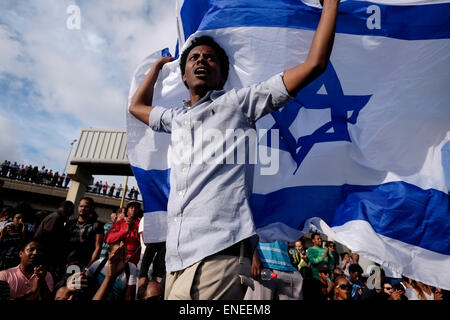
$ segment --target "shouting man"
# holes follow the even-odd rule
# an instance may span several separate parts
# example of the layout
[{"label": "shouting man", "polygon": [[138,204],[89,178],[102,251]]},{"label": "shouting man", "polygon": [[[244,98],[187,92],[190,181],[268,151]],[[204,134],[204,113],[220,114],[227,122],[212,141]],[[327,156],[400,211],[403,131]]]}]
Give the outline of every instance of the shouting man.
[{"label": "shouting man", "polygon": [[[253,167],[250,163],[230,163],[224,158],[238,150],[229,149],[225,141],[204,144],[201,140],[201,131],[213,130],[225,136],[232,130],[254,130],[256,121],[265,115],[279,109],[296,96],[298,92],[325,71],[333,46],[339,0],[324,0],[321,18],[307,58],[304,62],[291,69],[276,75],[264,82],[242,89],[222,90],[227,80],[229,67],[228,57],[222,48],[210,37],[196,38],[183,52],[180,61],[182,79],[189,92],[190,99],[180,107],[171,109],[153,106],[153,92],[158,75],[164,64],[173,60],[168,57],[161,58],[154,64],[132,99],[129,112],[156,131],[171,133],[172,149],[170,183],[171,187],[168,204],[168,227],[166,245],[166,263],[167,275],[165,293],[166,299],[243,299],[245,292],[243,284],[250,275],[250,260],[253,253],[249,247],[249,240],[255,233],[249,200],[252,193]],[[199,154],[204,154],[207,149],[217,159],[200,163],[193,160]],[[245,146],[245,159],[248,159],[250,147]]]}]

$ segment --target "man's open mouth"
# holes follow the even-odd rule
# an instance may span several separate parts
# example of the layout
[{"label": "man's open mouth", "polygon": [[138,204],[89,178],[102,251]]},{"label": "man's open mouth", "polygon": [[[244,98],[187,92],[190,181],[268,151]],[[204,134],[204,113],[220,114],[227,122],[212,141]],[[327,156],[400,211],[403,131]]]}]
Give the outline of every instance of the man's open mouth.
[{"label": "man's open mouth", "polygon": [[196,68],[194,71],[195,76],[196,75],[200,75],[201,76],[206,75],[208,71],[207,70],[207,69],[203,67],[198,67],[200,68]]}]

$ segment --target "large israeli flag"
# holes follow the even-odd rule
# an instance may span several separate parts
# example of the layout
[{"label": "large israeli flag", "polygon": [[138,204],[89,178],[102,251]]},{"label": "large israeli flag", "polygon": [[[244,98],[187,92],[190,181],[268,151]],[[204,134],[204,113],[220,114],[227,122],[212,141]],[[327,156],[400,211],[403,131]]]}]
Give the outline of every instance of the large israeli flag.
[{"label": "large israeli flag", "polygon": [[[280,158],[269,163],[259,163],[255,169],[253,196],[251,202],[257,232],[263,240],[294,240],[314,226],[360,254],[400,274],[449,290],[450,286],[450,268],[450,222],[449,201],[441,160],[441,148],[450,138],[450,1],[388,0],[372,2],[342,1],[340,5],[335,44],[328,68],[322,76],[299,93],[296,99],[279,111],[270,114],[258,121],[257,128],[270,130],[259,140],[259,150],[270,150]],[[179,0],[177,21],[180,48],[186,47],[194,36],[211,35],[228,53],[230,60],[230,73],[225,89],[238,88],[262,81],[305,60],[322,10],[317,0]],[[144,199],[147,223],[146,236],[148,241],[160,241],[165,237],[164,221],[169,189],[169,135],[153,132],[128,114],[128,155]],[[177,106],[190,96],[181,81],[178,61],[164,65],[155,89],[154,104],[170,107]],[[163,52],[158,52],[148,57],[137,69],[130,91],[130,98],[152,64]],[[277,169],[270,175],[263,175],[261,169],[269,167]],[[280,139],[274,142],[270,131],[279,131]]]}]

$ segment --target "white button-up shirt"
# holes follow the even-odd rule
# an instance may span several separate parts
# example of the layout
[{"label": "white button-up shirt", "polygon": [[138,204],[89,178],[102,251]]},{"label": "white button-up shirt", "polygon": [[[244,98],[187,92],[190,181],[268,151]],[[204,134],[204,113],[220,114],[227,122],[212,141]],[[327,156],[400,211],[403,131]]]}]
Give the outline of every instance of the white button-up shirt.
[{"label": "white button-up shirt", "polygon": [[[282,75],[278,74],[266,81],[240,90],[220,91],[210,91],[198,102],[191,107],[186,101],[183,106],[178,108],[155,107],[150,114],[149,125],[153,130],[171,133],[172,148],[170,182],[171,187],[168,204],[168,225],[166,245],[166,268],[168,272],[181,270],[254,234],[255,230],[249,200],[252,193],[253,177],[253,164],[249,161],[249,145],[245,143],[239,147],[239,142],[233,145],[235,130],[255,130],[255,121],[263,116],[282,107],[291,99],[282,80]],[[246,158],[239,157],[242,150]]]}]

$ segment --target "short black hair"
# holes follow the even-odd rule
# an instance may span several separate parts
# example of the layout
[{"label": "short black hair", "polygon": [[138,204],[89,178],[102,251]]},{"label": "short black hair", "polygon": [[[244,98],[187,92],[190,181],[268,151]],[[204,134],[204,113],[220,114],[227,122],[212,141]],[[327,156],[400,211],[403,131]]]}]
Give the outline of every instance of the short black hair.
[{"label": "short black hair", "polygon": [[30,222],[33,220],[34,216],[33,211],[34,211],[31,205],[27,202],[25,202],[23,201],[14,207],[15,214],[20,213],[22,213],[24,221],[26,222]]},{"label": "short black hair", "polygon": [[350,255],[350,253],[346,252],[344,252],[340,254],[341,259],[344,259],[345,255]]},{"label": "short black hair", "polygon": [[129,209],[131,207],[135,207],[140,210],[141,208],[141,204],[139,202],[135,201],[132,201],[128,203],[126,208]]},{"label": "short black hair", "polygon": [[[224,76],[224,81],[218,89],[221,90],[226,82],[228,77],[229,71],[229,60],[227,55],[224,49],[215,41],[211,37],[207,36],[202,36],[193,39],[191,43],[183,52],[180,59],[180,63],[181,75],[184,77],[187,58],[189,54],[192,49],[198,46],[205,45],[211,47],[216,53],[218,57],[222,76]],[[184,83],[186,87],[188,87],[186,83]]]},{"label": "short black hair", "polygon": [[59,207],[64,207],[68,206],[70,207],[74,207],[74,205],[72,201],[66,200],[61,202],[60,202],[58,206]]},{"label": "short black hair", "polygon": [[321,236],[321,234],[320,233],[314,232],[313,234],[312,232],[311,239],[313,239],[317,236]]},{"label": "short black hair", "polygon": [[9,218],[8,219],[12,218],[15,214],[15,208],[11,207],[7,207],[3,209],[0,214],[0,218],[5,217]]},{"label": "short black hair", "polygon": [[349,267],[349,273],[359,272],[361,274],[364,272],[362,268],[359,264],[351,264]]},{"label": "short black hair", "polygon": [[136,201],[133,201],[128,203],[126,209],[127,207],[127,212],[130,207],[134,207],[138,209],[138,217],[141,218],[142,218],[143,214],[142,207],[141,209],[141,205],[140,203]]},{"label": "short black hair", "polygon": [[404,291],[405,293],[405,289],[401,283],[396,283],[398,284],[393,285],[393,287],[395,290]]},{"label": "short black hair", "polygon": [[95,202],[94,202],[93,198],[86,196],[84,197],[82,197],[79,201],[80,204],[82,200],[84,200],[88,202],[91,207],[94,207],[95,206]]},{"label": "short black hair", "polygon": [[28,245],[29,244],[33,242],[38,243],[39,246],[42,250],[42,244],[40,240],[36,238],[31,238],[33,239],[26,239],[23,241],[21,241],[18,247],[19,251],[21,251],[23,252]]},{"label": "short black hair", "polygon": [[335,287],[339,281],[343,279],[347,281],[348,283],[348,280],[346,276],[344,275],[341,275],[337,276],[334,280]]},{"label": "short black hair", "polygon": [[66,259],[66,264],[68,265],[79,264],[79,263],[81,259],[81,255],[79,251],[75,250],[69,253]]}]

